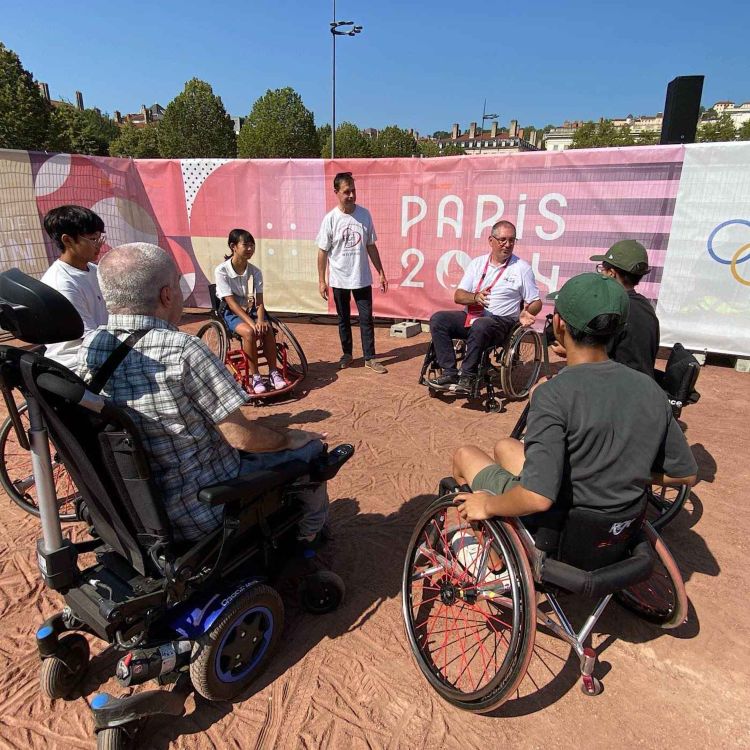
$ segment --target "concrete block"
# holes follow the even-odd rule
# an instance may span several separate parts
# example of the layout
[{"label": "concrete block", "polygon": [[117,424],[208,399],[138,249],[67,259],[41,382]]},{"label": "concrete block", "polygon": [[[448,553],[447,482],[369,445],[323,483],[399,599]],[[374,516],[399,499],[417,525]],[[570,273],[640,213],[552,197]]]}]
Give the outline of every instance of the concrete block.
[{"label": "concrete block", "polygon": [[407,338],[417,335],[421,332],[421,328],[420,324],[416,322],[402,321],[391,326],[390,331],[390,337]]},{"label": "concrete block", "polygon": [[734,369],[739,372],[750,373],[750,358],[739,358],[739,356],[736,360]]},{"label": "concrete block", "polygon": [[698,362],[701,367],[705,366],[706,360],[707,355],[706,351],[700,352],[695,351],[691,352]]},{"label": "concrete block", "polygon": [[430,333],[430,327],[429,322],[421,322],[421,331],[424,333]]}]

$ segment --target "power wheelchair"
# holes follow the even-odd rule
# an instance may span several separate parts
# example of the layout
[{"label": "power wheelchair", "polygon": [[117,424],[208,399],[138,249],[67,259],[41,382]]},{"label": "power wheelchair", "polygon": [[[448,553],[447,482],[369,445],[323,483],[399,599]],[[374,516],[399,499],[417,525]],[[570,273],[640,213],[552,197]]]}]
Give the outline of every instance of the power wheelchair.
[{"label": "power wheelchair", "polygon": [[[421,672],[442,698],[463,709],[481,713],[492,711],[513,695],[526,673],[534,648],[537,622],[570,645],[579,658],[582,692],[593,697],[604,689],[594,674],[598,654],[586,643],[596,623],[612,597],[638,615],[665,628],[677,627],[688,618],[687,596],[679,570],[667,547],[644,517],[645,501],[637,508],[621,513],[603,513],[573,507],[568,514],[547,513],[533,536],[520,518],[498,518],[471,524],[460,517],[453,500],[457,491],[472,491],[451,478],[441,481],[440,496],[420,517],[408,547],[402,576],[402,611],[410,648]],[[557,600],[560,592],[597,598],[596,607],[577,633]]]},{"label": "power wheelchair", "polygon": [[201,327],[196,335],[201,339],[218,358],[224,362],[235,378],[246,391],[253,403],[259,404],[268,399],[286,394],[297,388],[307,375],[308,363],[302,348],[290,329],[284,322],[268,313],[267,318],[273,329],[276,342],[276,350],[269,359],[269,353],[263,351],[262,341],[258,340],[258,367],[275,365],[287,384],[285,388],[277,390],[271,388],[261,395],[252,390],[247,356],[241,346],[241,338],[229,329],[222,314],[222,301],[217,298],[215,283],[208,286],[211,304],[211,320]]},{"label": "power wheelchair", "polygon": [[[298,493],[333,477],[354,452],[351,445],[340,446],[311,463],[295,461],[200,489],[199,501],[224,510],[223,526],[196,542],[176,542],[152,483],[139,435],[126,412],[92,391],[73,373],[37,353],[10,346],[0,346],[0,386],[15,430],[23,429],[12,393],[17,389],[27,401],[30,427],[28,435],[38,496],[42,536],[37,543],[38,568],[46,585],[64,596],[65,607],[42,623],[36,631],[43,692],[53,699],[71,697],[87,670],[91,635],[122,653],[115,672],[121,686],[133,686],[154,679],[174,689],[138,692],[119,698],[101,692],[91,700],[98,748],[120,748],[137,729],[139,719],[156,714],[181,716],[191,687],[208,700],[231,700],[239,696],[270,660],[279,643],[285,612],[280,596],[267,582],[266,574],[282,563],[301,513]],[[79,315],[61,294],[15,269],[0,274],[0,324],[24,342],[40,344],[80,338],[83,330]],[[92,537],[76,544],[62,536],[55,496],[50,440],[55,444],[82,497]],[[301,578],[301,602],[310,612],[323,613],[336,609],[344,594],[343,581],[330,571],[317,570]],[[92,563],[80,568],[78,559],[87,552],[95,557]]]},{"label": "power wheelchair", "polygon": [[[501,345],[492,345],[482,352],[477,374],[472,391],[467,397],[471,400],[482,400],[486,412],[501,412],[503,408],[502,402],[496,397],[499,388],[508,400],[520,400],[526,397],[539,376],[542,366],[547,360],[547,351],[541,334],[532,328],[518,324],[510,332],[506,341]],[[418,383],[427,386],[431,396],[458,397],[449,391],[438,391],[430,387],[428,380],[440,376],[441,371],[437,364],[434,345],[431,341],[423,362]],[[456,338],[454,345],[458,367],[465,356],[466,341]]]}]

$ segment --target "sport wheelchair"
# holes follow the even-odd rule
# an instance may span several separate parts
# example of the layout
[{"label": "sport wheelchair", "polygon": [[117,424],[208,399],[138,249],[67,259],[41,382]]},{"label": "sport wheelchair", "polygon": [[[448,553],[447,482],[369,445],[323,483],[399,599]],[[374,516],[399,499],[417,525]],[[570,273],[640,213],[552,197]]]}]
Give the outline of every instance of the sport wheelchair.
[{"label": "sport wheelchair", "polygon": [[[542,335],[531,327],[523,326],[519,324],[512,329],[504,345],[494,345],[487,348],[482,353],[473,389],[468,398],[474,400],[482,399],[486,412],[501,412],[504,408],[496,396],[496,390],[500,388],[508,400],[519,400],[525,398],[538,378],[542,366],[547,360],[547,352]],[[441,371],[437,364],[434,345],[431,341],[423,362],[418,383],[428,387],[430,396],[442,395],[449,398],[458,396],[448,391],[437,391],[429,386],[428,380],[439,376]],[[466,342],[460,339],[455,339],[454,343],[457,365],[464,359]]]},{"label": "sport wheelchair", "polygon": [[[286,324],[269,313],[266,318],[273,328],[276,344],[276,352],[269,358],[268,353],[263,351],[262,342],[258,340],[258,367],[275,365],[287,384],[285,388],[277,390],[270,388],[265,393],[257,394],[252,390],[247,356],[241,347],[241,342],[241,338],[230,331],[220,311],[222,302],[216,297],[216,284],[210,284],[208,288],[211,302],[211,320],[201,327],[196,335],[200,338],[219,359],[223,361],[254,403],[259,403],[269,398],[289,393],[303,381],[308,371],[308,362],[298,341]],[[240,344],[234,347],[229,345],[236,342]]]},{"label": "sport wheelchair", "polygon": [[[440,497],[422,514],[408,547],[402,577],[402,610],[410,647],[421,672],[441,697],[460,708],[481,713],[494,710],[514,694],[526,672],[534,647],[537,622],[572,646],[579,659],[583,693],[597,696],[603,687],[593,673],[598,659],[595,650],[586,644],[597,621],[612,597],[640,616],[665,628],[677,627],[687,619],[688,605],[684,584],[676,564],[665,544],[644,518],[645,504],[631,511],[612,515],[575,507],[564,517],[551,513],[533,537],[520,518],[497,518],[473,524],[461,519],[453,500],[457,491],[471,491],[449,478],[441,483]],[[577,633],[556,598],[561,591],[599,599],[593,611]],[[545,596],[547,606],[538,606],[538,594]]]},{"label": "sport wheelchair", "polygon": [[[333,477],[353,453],[353,446],[342,445],[311,463],[295,461],[200,489],[199,501],[225,510],[221,527],[197,542],[177,542],[153,486],[140,438],[126,411],[93,392],[72,372],[34,352],[8,346],[0,346],[0,385],[15,428],[22,429],[12,392],[18,389],[28,405],[29,439],[37,488],[42,535],[37,544],[38,566],[45,584],[65,597],[65,607],[42,623],[36,631],[43,692],[52,699],[71,697],[88,669],[90,635],[123,653],[116,667],[116,678],[122,686],[134,686],[155,678],[163,685],[174,683],[174,690],[136,692],[119,699],[103,692],[91,699],[98,748],[120,748],[137,729],[137,719],[156,714],[182,715],[190,685],[207,700],[231,700],[240,695],[270,660],[280,641],[284,617],[283,602],[264,575],[282,563],[301,513],[298,493]],[[62,294],[14,269],[0,275],[0,324],[24,342],[48,343],[79,338],[82,332],[82,320]],[[55,496],[50,441],[55,444],[83,499],[93,538],[75,543],[62,537]],[[315,570],[300,579],[301,602],[310,612],[323,613],[336,609],[344,594],[343,581],[330,571]],[[92,552],[95,561],[80,568],[79,556]]]}]

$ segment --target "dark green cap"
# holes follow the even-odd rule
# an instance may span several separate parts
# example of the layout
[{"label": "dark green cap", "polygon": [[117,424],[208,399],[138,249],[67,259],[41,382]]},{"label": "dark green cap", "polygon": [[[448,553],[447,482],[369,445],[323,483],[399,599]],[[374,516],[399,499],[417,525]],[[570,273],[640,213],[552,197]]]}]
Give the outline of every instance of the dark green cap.
[{"label": "dark green cap", "polygon": [[[600,334],[613,333],[624,325],[627,319],[629,304],[627,295],[622,285],[615,280],[596,273],[584,273],[568,280],[559,291],[548,295],[546,299],[555,301],[555,309],[567,324],[587,334]],[[610,331],[594,330],[589,327],[590,321],[602,314],[615,314],[619,316],[619,321]]]},{"label": "dark green cap", "polygon": [[603,261],[618,269],[638,276],[642,276],[649,272],[648,259],[647,252],[644,246],[635,240],[621,240],[610,247],[605,254],[591,256],[590,260],[595,261]]}]

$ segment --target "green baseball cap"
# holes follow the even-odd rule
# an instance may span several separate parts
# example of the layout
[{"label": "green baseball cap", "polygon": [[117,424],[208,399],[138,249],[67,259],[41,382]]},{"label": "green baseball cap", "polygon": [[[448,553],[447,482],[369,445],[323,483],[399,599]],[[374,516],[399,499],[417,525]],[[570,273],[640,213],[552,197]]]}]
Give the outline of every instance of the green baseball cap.
[{"label": "green baseball cap", "polygon": [[[546,299],[555,301],[555,309],[565,322],[577,329],[589,334],[600,334],[613,333],[624,325],[627,319],[629,307],[628,297],[622,285],[615,280],[596,273],[584,273],[569,279],[560,290],[548,295]],[[589,327],[590,321],[602,314],[615,314],[619,316],[619,322],[609,331],[594,330]]]},{"label": "green baseball cap", "polygon": [[591,256],[590,261],[603,261],[620,270],[639,276],[645,275],[649,271],[647,251],[641,243],[631,239],[619,241],[611,246],[605,254]]}]

